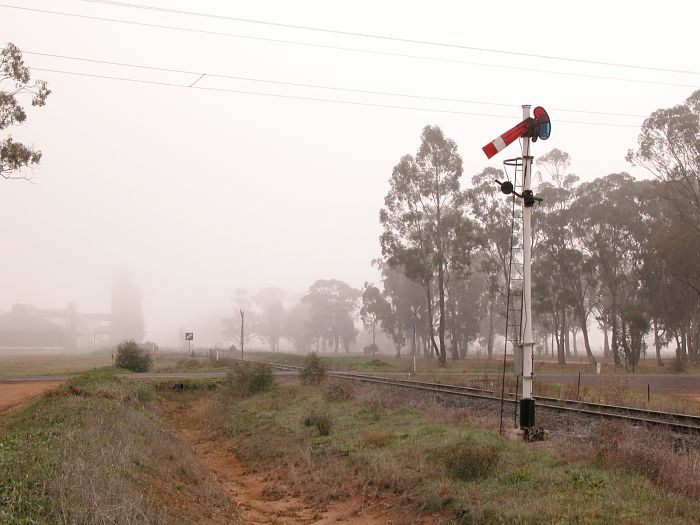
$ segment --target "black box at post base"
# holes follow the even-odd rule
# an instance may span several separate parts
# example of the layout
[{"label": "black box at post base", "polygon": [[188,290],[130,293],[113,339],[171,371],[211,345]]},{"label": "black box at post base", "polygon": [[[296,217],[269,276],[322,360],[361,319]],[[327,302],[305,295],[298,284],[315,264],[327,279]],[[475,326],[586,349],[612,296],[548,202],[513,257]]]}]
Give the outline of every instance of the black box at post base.
[{"label": "black box at post base", "polygon": [[535,399],[520,399],[520,428],[527,429],[535,427]]}]

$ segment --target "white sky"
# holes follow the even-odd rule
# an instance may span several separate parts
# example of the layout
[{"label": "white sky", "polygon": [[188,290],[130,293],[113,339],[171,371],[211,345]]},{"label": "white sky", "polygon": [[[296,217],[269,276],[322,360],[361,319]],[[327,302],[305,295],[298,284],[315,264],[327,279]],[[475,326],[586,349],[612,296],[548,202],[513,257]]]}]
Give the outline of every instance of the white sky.
[{"label": "white sky", "polygon": [[[17,302],[56,307],[75,300],[82,311],[108,310],[112,270],[130,268],[144,291],[147,338],[172,345],[179,329],[204,313],[229,310],[234,288],[276,285],[297,294],[319,278],[339,278],[357,287],[377,277],[369,262],[380,254],[378,215],[392,169],[403,153],[415,153],[423,125],[436,123],[457,143],[465,165],[464,183],[486,166],[519,154],[515,145],[488,163],[480,148],[520,120],[522,102],[546,107],[554,121],[551,140],[533,145],[535,157],[555,147],[571,153],[574,171],[585,180],[622,170],[645,176],[624,163],[625,151],[635,145],[638,128],[562,123],[567,120],[639,125],[643,118],[570,113],[552,108],[643,114],[682,102],[695,88],[612,81],[302,47],[64,17],[1,7],[2,42],[13,42],[23,50],[202,72],[510,104],[513,108],[335,92],[205,77],[197,87],[215,87],[499,115],[503,118],[364,107],[113,81],[43,72],[34,76],[48,80],[53,91],[45,108],[31,112],[28,123],[10,133],[41,148],[45,158],[33,174],[35,183],[3,182],[0,193],[4,256],[0,282],[0,309]],[[138,3],[239,17],[481,47],[697,71],[697,22],[700,9],[695,2],[560,2],[256,1],[132,0]],[[392,42],[121,8],[73,0],[6,0],[12,5],[216,31],[488,63],[700,86],[700,75],[666,73]],[[29,66],[187,84],[197,76],[148,71],[24,55]]]}]

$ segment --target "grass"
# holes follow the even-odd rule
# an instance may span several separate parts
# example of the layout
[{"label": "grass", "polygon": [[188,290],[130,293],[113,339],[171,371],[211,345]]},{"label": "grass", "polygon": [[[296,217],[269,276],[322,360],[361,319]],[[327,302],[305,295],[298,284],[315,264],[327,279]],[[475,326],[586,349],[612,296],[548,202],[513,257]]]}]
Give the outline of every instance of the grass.
[{"label": "grass", "polygon": [[0,522],[10,524],[43,523],[186,523],[199,517],[205,501],[210,508],[221,508],[235,515],[227,499],[219,494],[175,434],[163,428],[158,418],[153,385],[116,378],[113,370],[99,369],[74,378],[59,389],[25,407],[0,423]]},{"label": "grass", "polygon": [[[423,513],[439,513],[456,523],[686,523],[700,516],[700,506],[695,499],[663,483],[643,469],[626,468],[630,460],[595,457],[567,460],[560,453],[530,444],[506,442],[495,434],[460,423],[434,419],[412,409],[391,407],[371,396],[357,395],[355,399],[329,401],[323,396],[324,389],[285,383],[277,386],[270,392],[228,403],[227,429],[238,452],[248,464],[277,476],[281,487],[318,505],[349,498],[361,492],[368,501],[388,492]],[[320,413],[331,422],[328,434],[318,432],[313,422]],[[697,476],[697,467],[685,473]]]},{"label": "grass", "polygon": [[53,375],[65,375],[77,373],[92,369],[111,365],[111,352],[103,352],[87,353],[83,354],[58,352],[56,353],[37,353],[18,355],[0,355],[0,377],[36,376]]}]

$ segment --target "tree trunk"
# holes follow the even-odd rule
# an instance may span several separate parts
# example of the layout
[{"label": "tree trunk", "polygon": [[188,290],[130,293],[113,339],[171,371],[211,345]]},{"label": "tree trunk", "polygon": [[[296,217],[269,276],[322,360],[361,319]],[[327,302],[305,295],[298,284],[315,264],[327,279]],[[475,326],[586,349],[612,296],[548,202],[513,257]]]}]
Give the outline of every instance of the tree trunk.
[{"label": "tree trunk", "polygon": [[588,337],[588,329],[585,319],[581,325],[581,332],[583,335],[583,345],[586,349],[586,357],[588,357],[588,362],[594,365],[596,364],[595,355],[594,357],[593,352],[591,349],[591,343]]},{"label": "tree trunk", "polygon": [[562,309],[562,338],[563,338],[566,357],[571,357],[570,342],[570,335],[567,322],[566,313],[566,309]]},{"label": "tree trunk", "polygon": [[692,362],[696,362],[696,356],[695,354],[692,333],[693,335],[692,325],[689,319],[687,326],[687,347],[689,360]]},{"label": "tree trunk", "polygon": [[565,364],[566,362],[565,348],[566,332],[566,324],[564,320],[565,312],[562,312],[562,322],[560,326],[560,334],[557,340],[557,344],[558,364]]},{"label": "tree trunk", "polygon": [[604,341],[603,356],[604,360],[610,357],[610,348],[608,334],[608,326],[604,322],[603,327]]},{"label": "tree trunk", "polygon": [[430,282],[428,279],[426,282],[427,304],[428,315],[427,316],[429,339],[431,346],[430,351],[426,357],[432,357],[433,350],[437,350],[434,337],[433,317],[432,298],[431,293]]},{"label": "tree trunk", "polygon": [[572,329],[571,333],[572,341],[573,354],[576,358],[578,356],[577,339],[577,331]]},{"label": "tree trunk", "polygon": [[449,313],[450,313],[449,319],[451,339],[451,345],[452,359],[456,361],[460,359],[458,344],[457,327],[457,323],[456,302],[448,296]]},{"label": "tree trunk", "polygon": [[657,363],[658,366],[662,366],[663,364],[661,357],[661,347],[659,338],[659,334],[657,320],[655,317],[653,320],[654,340],[654,344]]},{"label": "tree trunk", "polygon": [[621,362],[619,352],[619,342],[618,337],[619,331],[617,311],[616,305],[613,306],[612,313],[612,323],[611,328],[612,332],[611,339],[611,349],[615,367],[620,366]]},{"label": "tree trunk", "polygon": [[442,255],[441,253],[437,255],[439,259],[438,270],[438,286],[439,308],[439,324],[438,328],[439,344],[439,363],[441,367],[446,365],[445,329],[445,305],[444,282],[444,269],[442,259]]},{"label": "tree trunk", "polygon": [[621,333],[622,345],[625,361],[625,368],[628,373],[629,371],[628,365],[631,357],[629,345],[627,343],[627,339],[626,324],[623,322],[620,323]]},{"label": "tree trunk", "polygon": [[555,339],[555,331],[554,331],[551,333],[550,348],[551,357],[554,357]]},{"label": "tree trunk", "polygon": [[493,304],[489,306],[488,319],[488,325],[487,348],[487,356],[489,360],[493,358],[494,343],[495,327],[495,317]]}]

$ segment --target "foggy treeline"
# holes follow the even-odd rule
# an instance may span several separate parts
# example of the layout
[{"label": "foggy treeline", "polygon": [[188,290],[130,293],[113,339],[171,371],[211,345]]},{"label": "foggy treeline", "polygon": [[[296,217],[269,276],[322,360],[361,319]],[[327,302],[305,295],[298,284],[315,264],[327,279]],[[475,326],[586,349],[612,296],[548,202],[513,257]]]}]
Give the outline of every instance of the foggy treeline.
[{"label": "foggy treeline", "polygon": [[[570,169],[570,156],[557,148],[535,159],[533,189],[542,202],[537,204],[533,216],[533,294],[537,351],[556,355],[560,363],[579,353],[596,362],[589,335],[596,328],[604,334],[603,356],[632,369],[647,351],[647,340],[651,341],[659,364],[664,346],[675,350],[677,361],[698,360],[700,317],[700,276],[695,262],[700,255],[700,143],[700,90],[679,106],[654,112],[643,124],[636,149],[626,153],[628,162],[647,168],[654,178],[640,181],[626,173],[611,173],[583,183]],[[381,215],[381,257],[373,261],[381,276],[379,283],[365,283],[362,291],[336,279],[315,281],[300,301],[284,308],[284,291],[268,287],[250,298],[243,289],[235,297],[236,309],[257,310],[246,315],[248,330],[266,340],[272,350],[278,350],[281,336],[289,339],[298,351],[349,350],[359,337],[355,321],[360,320],[373,341],[363,349],[370,354],[377,350],[376,337],[380,332],[392,342],[397,356],[411,350],[414,319],[419,353],[440,358],[463,359],[474,342],[491,358],[497,334],[504,334],[511,235],[512,199],[501,194],[495,181],[509,177],[501,170],[489,167],[465,181],[457,146],[436,126],[426,126],[416,155],[404,155],[393,170]],[[230,337],[240,332],[240,316],[224,320]],[[577,335],[583,338],[583,348],[576,348]]]}]

